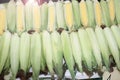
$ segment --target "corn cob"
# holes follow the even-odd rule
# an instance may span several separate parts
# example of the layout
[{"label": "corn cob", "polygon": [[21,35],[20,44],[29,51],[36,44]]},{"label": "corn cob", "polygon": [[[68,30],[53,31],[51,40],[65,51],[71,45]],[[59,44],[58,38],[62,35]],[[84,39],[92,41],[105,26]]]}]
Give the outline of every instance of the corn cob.
[{"label": "corn cob", "polygon": [[112,30],[114,36],[120,50],[120,36],[119,38],[120,34],[120,30],[116,25],[112,25],[114,26],[111,26],[111,30]]},{"label": "corn cob", "polygon": [[31,41],[30,54],[31,63],[33,71],[33,78],[34,80],[38,79],[39,74],[40,70],[40,66],[41,60],[40,62],[41,54],[41,39],[39,33],[36,32],[32,34],[31,37]]},{"label": "corn cob", "polygon": [[25,18],[24,13],[24,6],[21,0],[18,0],[16,4],[16,24],[17,22],[16,26],[16,30],[18,34],[22,34],[20,33],[23,32],[25,29],[25,23],[24,16]]},{"label": "corn cob", "polygon": [[109,27],[111,26],[111,22],[110,17],[108,5],[106,1],[105,0],[101,0],[100,3],[102,11],[102,14],[103,24]]},{"label": "corn cob", "polygon": [[91,44],[92,44],[93,54],[95,57],[96,63],[97,61],[98,68],[100,68],[101,70],[102,66],[102,60],[101,53],[100,49],[98,45],[98,41],[97,41],[95,33],[93,29],[91,28],[87,28],[86,30],[88,34]]},{"label": "corn cob", "polygon": [[[8,4],[7,9],[7,22],[8,30],[13,33],[15,32],[15,27],[16,29],[15,25],[16,27],[16,5],[14,1],[15,0],[11,0]],[[12,10],[12,11],[11,12],[11,10]]]},{"label": "corn cob", "polygon": [[0,60],[0,75],[3,68],[9,54],[9,49],[11,36],[10,32],[6,31],[7,32],[4,32],[3,36],[2,47],[0,53],[0,57],[1,55]]},{"label": "corn cob", "polygon": [[42,7],[38,5],[37,1],[35,1],[32,8],[33,8],[33,13],[32,11],[33,17],[33,27],[35,30],[35,31],[39,32],[41,28],[41,10],[40,12],[41,8],[39,7]]},{"label": "corn cob", "polygon": [[11,38],[10,51],[10,60],[11,68],[13,79],[14,80],[15,80],[17,72],[18,72],[19,66],[19,46],[20,40],[19,36],[15,33],[16,34],[13,34]]},{"label": "corn cob", "polygon": [[5,74],[8,73],[11,67],[10,60],[10,54],[8,54],[6,61],[4,64],[3,70]]},{"label": "corn cob", "polygon": [[80,11],[80,15],[81,21],[83,26],[86,27],[88,26],[88,21],[89,23],[88,19],[88,15],[87,6],[84,0],[81,0],[80,4],[79,2]]},{"label": "corn cob", "polygon": [[64,14],[63,2],[58,0],[58,2],[56,2],[56,12],[57,22],[58,28],[61,28],[66,29],[66,26]]},{"label": "corn cob", "polygon": [[48,29],[50,32],[55,30],[56,28],[56,13],[55,6],[54,2],[50,0],[48,4]]},{"label": "corn cob", "polygon": [[72,80],[76,79],[75,78],[74,69],[74,61],[73,56],[72,49],[70,41],[70,39],[69,35],[67,31],[63,31],[61,34],[62,45],[63,49],[63,54],[68,68],[71,74],[72,78]]},{"label": "corn cob", "polygon": [[[29,51],[30,47],[30,35],[26,32],[25,32],[21,34],[20,41],[20,69],[24,70],[25,74],[26,73],[28,66],[29,62],[30,52],[29,53],[30,49]],[[23,45],[24,45],[24,46],[23,47]]]},{"label": "corn cob", "polygon": [[108,43],[109,47],[110,50],[115,60],[117,66],[120,71],[120,62],[119,55],[120,57],[119,52],[118,46],[116,42],[112,32],[110,28],[109,29],[108,27],[104,29],[104,33]]},{"label": "corn cob", "polygon": [[120,15],[119,17],[120,11],[119,12],[120,4],[120,0],[114,0],[115,9],[115,13],[116,17],[115,15],[117,22],[117,24],[120,24]]},{"label": "corn cob", "polygon": [[94,0],[94,5],[95,17],[96,24],[99,26],[102,25],[102,12],[100,4],[97,0]]},{"label": "corn cob", "polygon": [[91,45],[90,40],[88,37],[88,36],[87,32],[83,29],[79,29],[78,33],[81,46],[82,46],[82,53],[84,54],[82,54],[84,58],[87,65],[88,70],[91,71],[92,71],[92,60],[93,62],[92,58],[93,60],[92,55],[92,49]]},{"label": "corn cob", "polygon": [[61,39],[59,33],[55,31],[51,34],[51,39],[53,51],[53,60],[54,68],[59,78],[62,79],[63,75],[63,68],[62,70],[63,64],[63,52],[61,43]]},{"label": "corn cob", "polygon": [[72,2],[73,12],[73,16],[74,24],[74,28],[77,29],[81,27],[80,12],[79,5],[79,4],[77,0],[73,0]]},{"label": "corn cob", "polygon": [[92,1],[90,0],[86,0],[86,2],[88,13],[88,24],[89,26],[94,28],[95,26],[95,17],[94,14],[95,16],[94,10],[94,6]]},{"label": "corn cob", "polygon": [[108,47],[107,40],[106,41],[105,36],[102,29],[101,28],[97,26],[95,30],[95,35],[96,33],[98,43],[100,48],[103,61],[104,62],[107,69],[108,70],[109,70],[110,64],[109,60],[110,52]]},{"label": "corn cob", "polygon": [[[32,23],[34,20],[32,18],[32,5],[33,1],[31,0],[27,0],[29,1],[25,4],[24,8],[25,6],[25,25],[26,31],[31,30],[33,28]],[[33,20],[33,21],[32,22],[32,20]]]},{"label": "corn cob", "polygon": [[46,2],[42,4],[41,9],[41,20],[42,18],[41,23],[42,29],[40,30],[44,30],[47,29],[48,21],[48,4]]},{"label": "corn cob", "polygon": [[[53,57],[52,58],[53,54],[53,50],[51,42],[50,34],[46,31],[43,31],[42,34],[42,39],[43,47],[43,51],[46,62],[48,69],[51,75],[55,74],[54,73],[53,66],[53,61],[52,63]],[[46,46],[46,44],[47,44],[47,45]]]},{"label": "corn cob", "polygon": [[64,5],[64,9],[65,19],[66,24],[70,32],[71,31],[74,29],[73,24],[74,26],[73,19],[73,14],[72,3],[69,1],[65,1]]},{"label": "corn cob", "polygon": [[0,57],[1,59],[1,54],[3,43],[3,35],[1,35],[0,38]]},{"label": "corn cob", "polygon": [[77,32],[72,32],[70,35],[71,44],[73,53],[73,56],[75,60],[75,62],[77,65],[79,71],[82,72],[83,71],[82,68],[82,52],[81,45],[79,41],[79,38]]},{"label": "corn cob", "polygon": [[2,4],[0,4],[0,34],[1,36],[6,28],[6,10],[4,5]]},{"label": "corn cob", "polygon": [[[40,68],[43,72],[45,69],[46,65],[44,53],[43,46],[44,45],[42,43],[41,45],[41,53],[42,51],[40,61],[41,61],[40,66]],[[43,43],[42,32],[41,34],[40,32],[40,37],[42,38],[41,40],[41,44],[42,42]]]},{"label": "corn cob", "polygon": [[108,0],[108,4],[110,17],[112,24],[114,24],[115,20],[115,7],[114,0]]}]

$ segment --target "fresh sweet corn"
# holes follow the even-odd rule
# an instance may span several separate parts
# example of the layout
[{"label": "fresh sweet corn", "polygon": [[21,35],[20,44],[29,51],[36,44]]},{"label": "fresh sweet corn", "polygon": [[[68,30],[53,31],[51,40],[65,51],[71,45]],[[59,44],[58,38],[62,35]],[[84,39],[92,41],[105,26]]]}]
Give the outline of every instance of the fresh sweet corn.
[{"label": "fresh sweet corn", "polygon": [[50,32],[55,30],[56,28],[56,14],[55,3],[54,2],[50,0],[48,4],[48,29]]},{"label": "fresh sweet corn", "polygon": [[111,22],[110,17],[108,5],[106,1],[105,0],[101,0],[100,3],[102,11],[102,14],[103,24],[107,26],[108,27],[112,26],[111,25]]},{"label": "fresh sweet corn", "polygon": [[58,28],[61,28],[66,29],[66,26],[64,14],[63,2],[62,1],[58,1],[57,3],[56,1],[56,12],[57,22]]},{"label": "fresh sweet corn", "polygon": [[6,10],[4,5],[2,4],[0,4],[0,35],[2,35],[4,31],[5,30],[7,25],[6,24],[7,20],[6,22]]},{"label": "fresh sweet corn", "polygon": [[41,5],[40,7],[36,1],[33,3],[32,11],[33,19],[33,28],[35,31],[39,32],[41,28]]},{"label": "fresh sweet corn", "polygon": [[74,24],[73,21],[73,12],[72,3],[69,1],[65,1],[64,5],[64,9],[65,19],[66,24],[70,32],[71,31],[74,29],[73,24]]},{"label": "fresh sweet corn", "polygon": [[108,0],[108,4],[110,17],[112,24],[114,24],[115,16],[115,7],[114,0]]},{"label": "fresh sweet corn", "polygon": [[14,1],[15,0],[12,0],[8,3],[7,8],[7,26],[9,31],[13,33],[15,32],[16,26],[16,5]]},{"label": "fresh sweet corn", "polygon": [[83,0],[81,0],[80,4],[79,2],[80,12],[80,16],[82,24],[84,27],[88,27],[88,14],[86,2]]},{"label": "fresh sweet corn", "polygon": [[74,22],[74,28],[77,29],[81,27],[81,19],[80,21],[81,17],[80,19],[80,13],[79,4],[77,0],[73,0],[72,2],[73,12],[73,16],[74,20],[73,18]]},{"label": "fresh sweet corn", "polygon": [[100,4],[97,0],[94,0],[94,5],[95,17],[96,25],[100,26],[101,24],[102,26],[102,12]]},{"label": "fresh sweet corn", "polygon": [[24,11],[24,6],[21,0],[18,0],[16,4],[16,30],[18,34],[21,34],[21,31],[22,33],[25,29],[25,22],[24,18],[25,20]]}]

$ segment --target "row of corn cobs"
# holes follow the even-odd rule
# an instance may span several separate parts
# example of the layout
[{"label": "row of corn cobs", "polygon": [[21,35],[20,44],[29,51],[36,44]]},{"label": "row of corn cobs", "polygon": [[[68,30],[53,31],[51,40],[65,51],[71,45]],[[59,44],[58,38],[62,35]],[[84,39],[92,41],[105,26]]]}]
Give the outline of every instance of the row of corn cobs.
[{"label": "row of corn cobs", "polygon": [[39,6],[36,0],[28,0],[28,2],[24,5],[21,0],[17,0],[17,2],[14,2],[14,0],[11,0],[8,4],[7,8],[5,8],[1,3],[0,6],[0,33],[1,35],[4,31],[8,30],[13,33],[16,32],[19,34],[20,34],[25,31],[33,30],[38,31],[47,30],[51,32],[55,30],[60,28],[67,29],[70,31],[75,30],[83,26],[84,27],[91,27],[95,28],[96,25],[100,26],[103,25],[109,27],[114,24],[120,24],[120,15],[119,17],[120,11],[119,12],[120,5],[120,1],[118,0],[107,0],[109,1],[102,0],[99,2],[96,0],[81,0],[80,3],[78,1],[74,0],[72,2],[68,1],[64,1],[53,2],[50,0],[49,3],[46,3],[46,2]]},{"label": "row of corn cobs", "polygon": [[[79,3],[74,0],[71,2],[67,1],[63,2],[61,1],[55,2],[49,1],[49,3],[43,3],[42,5],[38,5],[36,1],[29,0],[25,5],[19,0],[15,4],[14,0],[12,0],[8,3],[8,7],[6,8],[0,3],[0,74],[5,70],[12,70],[12,80],[15,79],[18,70],[22,69],[26,74],[32,66],[33,72],[33,80],[37,80],[40,70],[45,71],[46,65],[51,75],[57,74],[60,80],[64,75],[63,58],[66,66],[69,70],[71,74],[73,80],[75,79],[75,69],[81,72],[86,71],[92,72],[96,70],[100,71],[104,65],[108,71],[111,71],[111,67],[116,66],[120,71],[120,41],[119,37],[120,33],[120,26],[119,28],[120,21],[119,14],[120,0],[110,0],[106,1],[102,0],[99,2],[96,0],[93,1],[89,0],[83,0]],[[102,25],[106,26],[103,30],[100,26]],[[68,31],[65,30],[68,29]]]},{"label": "row of corn cobs", "polygon": [[[14,80],[18,71],[18,70],[22,70],[26,73],[30,71],[29,70],[32,66],[33,74],[33,80],[37,80],[41,69],[41,71],[43,71],[47,68],[50,74],[52,75],[57,74],[58,78],[62,79],[64,75],[64,72],[67,68],[70,72],[73,80],[75,79],[75,70],[82,72],[87,71],[92,73],[94,70],[103,72],[102,71],[104,65],[106,69],[106,71],[111,71],[112,67],[117,67],[119,71],[120,69],[120,27],[113,25],[111,28],[107,27],[103,29],[99,27],[96,27],[95,30],[92,28],[88,28],[84,29],[82,28],[77,31],[69,33],[69,32],[65,30],[64,29],[60,35],[58,31],[54,31],[50,33],[46,30],[45,30],[41,32],[40,33],[36,32],[30,34],[26,32],[23,32],[20,37],[16,33],[12,34],[11,33],[7,31],[3,33],[4,34],[0,36],[0,73],[5,70],[9,70],[10,69],[12,73],[12,80]],[[65,63],[63,63],[63,60],[65,60]],[[63,65],[65,64],[66,66]]]}]

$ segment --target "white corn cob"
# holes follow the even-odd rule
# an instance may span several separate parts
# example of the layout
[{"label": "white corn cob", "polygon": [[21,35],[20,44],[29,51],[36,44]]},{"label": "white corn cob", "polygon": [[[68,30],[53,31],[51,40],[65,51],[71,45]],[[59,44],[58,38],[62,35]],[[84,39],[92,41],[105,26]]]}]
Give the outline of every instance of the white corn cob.
[{"label": "white corn cob", "polygon": [[79,2],[80,11],[80,15],[81,21],[83,26],[86,27],[88,26],[88,21],[89,23],[88,19],[88,15],[87,6],[84,0],[81,0],[80,4]]},{"label": "white corn cob", "polygon": [[32,16],[32,12],[33,0],[27,0],[29,1],[25,4],[24,8],[25,6],[25,27],[27,31],[32,29],[33,28],[32,23],[33,21]]},{"label": "white corn cob", "polygon": [[16,24],[16,5],[14,1],[15,0],[12,0],[8,3],[7,8],[7,26],[9,31],[13,33],[15,32]]},{"label": "white corn cob", "polygon": [[88,13],[88,24],[89,26],[94,28],[95,26],[95,19],[94,6],[93,2],[90,0],[86,0],[86,2]]},{"label": "white corn cob", "polygon": [[64,14],[63,2],[58,0],[58,2],[56,2],[56,12],[57,22],[58,28],[61,28],[66,29],[66,26]]},{"label": "white corn cob", "polygon": [[40,31],[41,27],[41,6],[39,6],[37,2],[36,0],[33,4],[32,8],[33,20],[33,29],[38,32]]},{"label": "white corn cob", "polygon": [[100,4],[97,0],[94,0],[94,5],[95,17],[96,25],[100,26],[101,24],[102,26],[102,12]]},{"label": "white corn cob", "polygon": [[24,70],[25,74],[26,73],[28,66],[29,62],[30,58],[29,60],[30,56],[30,35],[26,32],[25,32],[21,34],[20,41],[20,69]]},{"label": "white corn cob", "polygon": [[112,32],[110,28],[106,27],[104,30],[105,37],[106,37],[109,47],[110,50],[113,56],[116,63],[118,69],[120,70],[120,62],[119,55],[120,57],[118,46],[115,40],[115,37],[114,37]]},{"label": "white corn cob", "polygon": [[77,29],[81,27],[81,19],[80,21],[81,17],[80,19],[80,13],[79,4],[77,0],[73,0],[72,2],[73,12],[73,16],[74,20],[73,18],[74,22],[74,26],[76,30]]},{"label": "white corn cob", "polygon": [[68,68],[71,74],[72,78],[72,80],[76,79],[75,78],[74,69],[74,61],[73,56],[72,49],[70,41],[70,39],[69,35],[67,31],[63,31],[61,34],[62,45],[64,57]]},{"label": "white corn cob", "polygon": [[87,28],[86,30],[88,34],[91,44],[92,44],[93,54],[95,57],[95,59],[97,63],[99,69],[100,68],[101,70],[102,66],[102,60],[101,53],[98,43],[97,38],[93,29],[91,28]]},{"label": "white corn cob", "polygon": [[39,34],[39,33],[36,32],[32,34],[31,37],[31,41],[30,54],[31,63],[33,72],[33,78],[34,80],[38,79],[39,74],[40,70],[40,66],[41,60],[40,62],[41,54],[41,38]]},{"label": "white corn cob", "polygon": [[53,57],[52,58],[53,54],[53,50],[51,41],[50,34],[46,31],[44,30],[42,33],[42,39],[43,47],[43,51],[46,62],[48,69],[51,75],[55,74],[54,73],[53,66],[53,61],[52,63]]},{"label": "white corn cob", "polygon": [[71,31],[74,29],[73,24],[74,26],[73,19],[73,14],[72,3],[69,1],[65,1],[64,5],[64,9],[65,19],[66,24],[70,32]]},{"label": "white corn cob", "polygon": [[48,21],[48,4],[46,2],[42,4],[41,9],[41,20],[42,18],[41,23],[42,29],[40,30],[46,30],[47,29]]},{"label": "white corn cob", "polygon": [[1,51],[0,52],[0,57],[1,55],[0,60],[0,75],[3,68],[9,54],[9,48],[10,44],[11,36],[10,32],[7,31],[3,33],[5,34],[1,35],[4,36],[1,38],[3,38]]},{"label": "white corn cob", "polygon": [[25,23],[24,16],[25,18],[24,13],[24,6],[21,0],[18,0],[16,4],[16,30],[18,34],[19,32],[19,34],[25,30]]},{"label": "white corn cob", "polygon": [[93,60],[92,55],[92,49],[91,45],[90,40],[87,33],[84,29],[79,29],[78,32],[80,42],[82,49],[82,53],[84,54],[82,54],[84,58],[86,63],[87,63],[87,67],[89,71],[92,71],[92,60],[93,62],[92,58]]},{"label": "white corn cob", "polygon": [[76,65],[77,63],[78,70],[82,72],[83,71],[82,68],[82,50],[81,45],[79,41],[78,33],[76,32],[72,32],[70,35],[71,44],[73,53],[73,56],[75,60]]},{"label": "white corn cob", "polygon": [[111,29],[115,38],[119,48],[120,50],[120,30],[118,26],[114,25],[110,27],[112,28]]},{"label": "white corn cob", "polygon": [[62,45],[61,40],[61,38],[59,33],[55,31],[54,30],[51,34],[51,39],[53,51],[53,60],[54,68],[59,78],[62,79],[63,75],[63,68],[62,70],[63,64],[63,51],[61,43]]},{"label": "white corn cob", "polygon": [[4,5],[2,4],[0,4],[0,35],[2,35],[4,31],[5,30],[7,25],[6,24],[6,10]]},{"label": "white corn cob", "polygon": [[107,26],[108,27],[112,26],[111,25],[111,22],[110,17],[108,5],[106,1],[105,0],[101,0],[100,3],[102,11],[102,14],[103,24]]},{"label": "white corn cob", "polygon": [[15,80],[19,67],[19,58],[20,54],[19,56],[19,51],[20,47],[19,49],[20,40],[19,36],[15,33],[16,34],[13,34],[11,38],[10,51],[10,61],[12,74],[14,80]]},{"label": "white corn cob", "polygon": [[113,25],[115,21],[115,7],[114,0],[108,0],[108,4],[110,16],[110,18]]},{"label": "white corn cob", "polygon": [[55,30],[56,28],[56,14],[55,3],[54,2],[50,0],[48,4],[48,29],[50,32]]},{"label": "white corn cob", "polygon": [[95,35],[96,33],[98,43],[101,51],[103,62],[104,62],[107,69],[108,70],[109,70],[110,64],[109,60],[110,52],[108,47],[107,40],[106,41],[105,36],[103,32],[102,28],[101,28],[97,26],[95,30]]}]

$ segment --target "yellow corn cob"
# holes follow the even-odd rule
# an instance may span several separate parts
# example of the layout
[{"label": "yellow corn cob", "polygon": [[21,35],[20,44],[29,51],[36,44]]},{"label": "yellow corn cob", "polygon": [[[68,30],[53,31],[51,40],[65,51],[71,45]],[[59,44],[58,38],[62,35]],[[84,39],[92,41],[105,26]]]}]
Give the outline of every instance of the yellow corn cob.
[{"label": "yellow corn cob", "polygon": [[2,35],[5,29],[6,25],[6,10],[3,4],[0,4],[0,35]]},{"label": "yellow corn cob", "polygon": [[79,3],[80,11],[81,21],[83,26],[86,27],[88,26],[88,15],[87,8],[86,4],[84,0],[83,0]]},{"label": "yellow corn cob", "polygon": [[65,18],[66,24],[69,30],[71,31],[73,28],[73,16],[72,3],[69,1],[65,1],[64,8]]},{"label": "yellow corn cob", "polygon": [[95,16],[96,23],[99,27],[102,23],[102,14],[100,4],[97,0],[94,0],[94,4]]},{"label": "yellow corn cob", "polygon": [[114,4],[114,0],[108,0],[108,4],[110,16],[111,22],[114,23],[115,17],[115,9]]},{"label": "yellow corn cob", "polygon": [[55,26],[56,19],[55,16],[56,18],[55,9],[55,4],[50,0],[48,4],[48,30],[50,31],[54,31],[55,29],[56,24]]},{"label": "yellow corn cob", "polygon": [[16,27],[17,25],[17,32],[20,33],[25,29],[24,15],[24,6],[21,0],[18,0],[16,4],[17,5],[16,8],[16,21],[17,19],[16,23],[17,21]]},{"label": "yellow corn cob", "polygon": [[41,27],[41,18],[40,14],[41,16],[40,12],[40,8],[37,2],[35,1],[33,5],[33,27],[35,30],[35,31],[39,32]]}]

